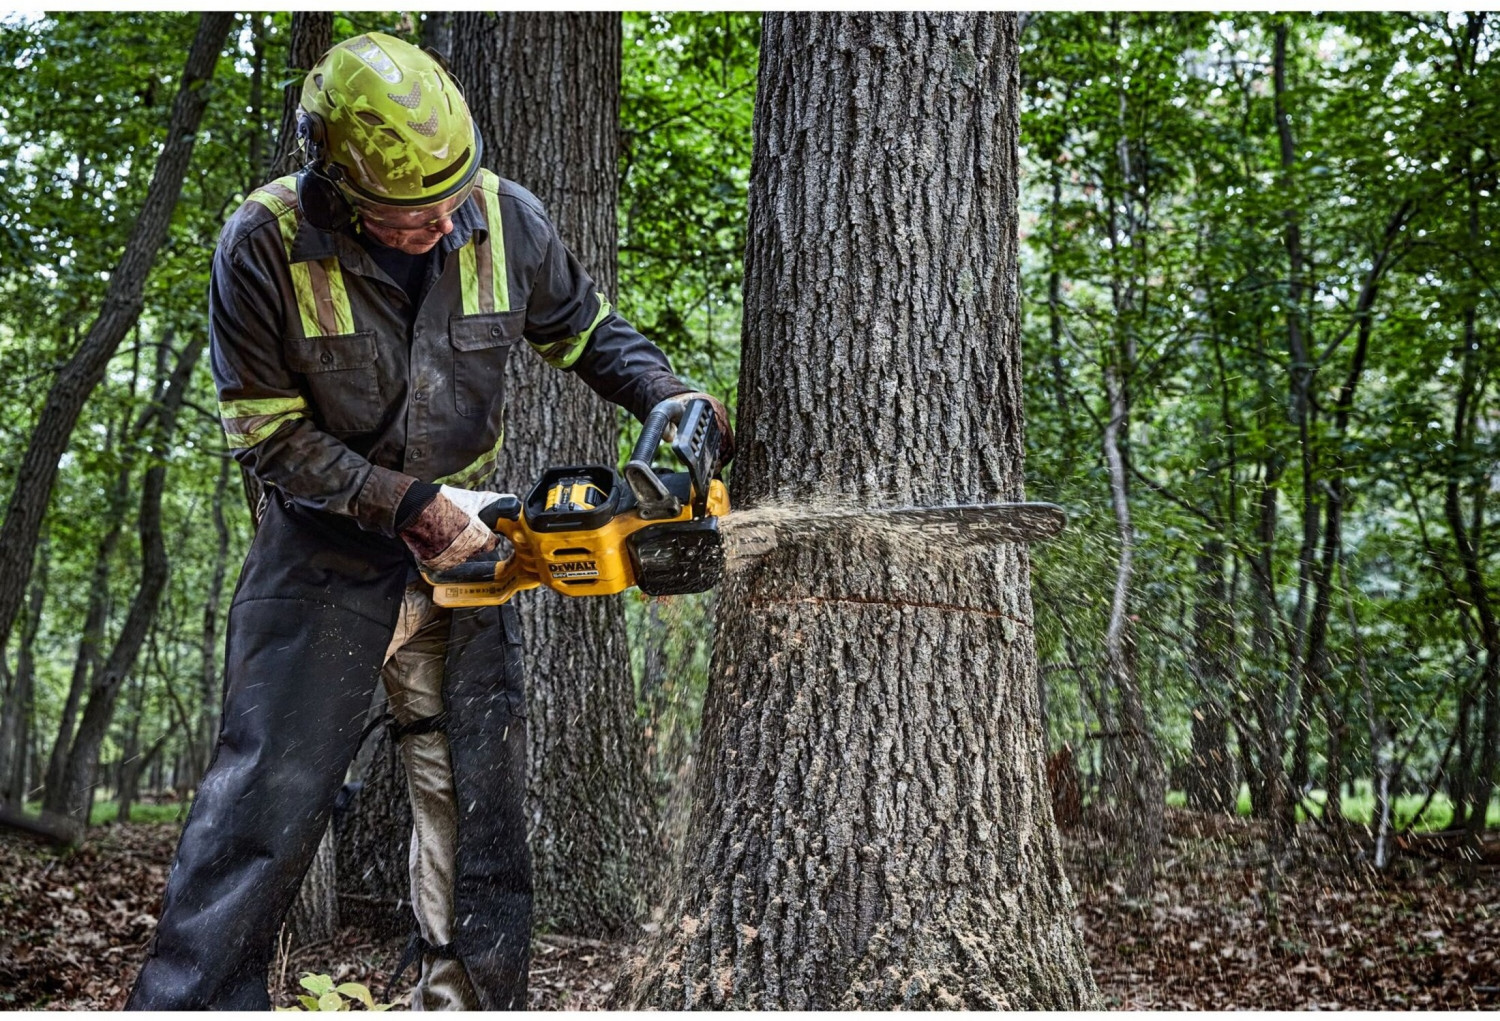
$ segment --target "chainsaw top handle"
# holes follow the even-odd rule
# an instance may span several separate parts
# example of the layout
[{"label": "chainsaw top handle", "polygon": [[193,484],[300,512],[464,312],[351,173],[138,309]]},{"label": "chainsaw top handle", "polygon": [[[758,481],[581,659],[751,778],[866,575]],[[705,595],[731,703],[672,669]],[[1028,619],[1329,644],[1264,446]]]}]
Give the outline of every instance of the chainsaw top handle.
[{"label": "chainsaw top handle", "polygon": [[691,481],[693,518],[706,516],[709,486],[719,451],[720,441],[719,427],[710,401],[700,398],[685,402],[669,398],[656,405],[648,415],[633,451],[623,470],[627,482],[635,496],[641,517],[648,520],[677,517],[682,511],[682,501],[668,490],[651,465],[669,426],[676,424],[678,431],[671,447],[687,469]]}]

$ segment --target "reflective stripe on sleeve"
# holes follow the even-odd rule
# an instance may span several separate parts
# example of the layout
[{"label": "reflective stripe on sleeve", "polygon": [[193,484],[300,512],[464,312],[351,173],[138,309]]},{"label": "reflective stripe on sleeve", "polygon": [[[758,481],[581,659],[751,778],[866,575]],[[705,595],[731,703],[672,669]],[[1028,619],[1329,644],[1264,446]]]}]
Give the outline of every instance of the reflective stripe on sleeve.
[{"label": "reflective stripe on sleeve", "polygon": [[535,349],[548,364],[559,369],[567,369],[573,365],[586,349],[594,331],[611,312],[612,306],[604,295],[596,292],[599,308],[591,324],[578,336],[547,343],[532,343]]},{"label": "reflective stripe on sleeve", "polygon": [[498,456],[504,441],[503,428],[492,449],[473,463],[457,472],[432,480],[435,484],[453,486],[457,488],[472,489],[480,488],[487,483],[495,471],[498,463]]},{"label": "reflective stripe on sleeve", "polygon": [[274,398],[219,402],[221,421],[230,449],[248,449],[267,439],[283,424],[306,417],[307,403],[302,397]]}]

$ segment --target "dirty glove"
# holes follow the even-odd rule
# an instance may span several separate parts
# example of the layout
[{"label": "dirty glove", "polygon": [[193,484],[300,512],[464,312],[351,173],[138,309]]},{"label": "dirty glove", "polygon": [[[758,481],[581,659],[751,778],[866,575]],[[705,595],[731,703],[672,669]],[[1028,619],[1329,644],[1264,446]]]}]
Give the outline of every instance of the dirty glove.
[{"label": "dirty glove", "polygon": [[720,434],[720,448],[713,474],[716,474],[731,461],[735,453],[735,441],[727,409],[723,403],[706,392],[692,391],[672,396],[668,399],[685,403],[698,399],[706,400],[711,404]]},{"label": "dirty glove", "polygon": [[502,494],[484,493],[443,486],[419,512],[398,533],[422,567],[433,572],[444,570],[494,551],[499,540],[497,534],[480,519],[480,512],[489,505],[502,499]]}]

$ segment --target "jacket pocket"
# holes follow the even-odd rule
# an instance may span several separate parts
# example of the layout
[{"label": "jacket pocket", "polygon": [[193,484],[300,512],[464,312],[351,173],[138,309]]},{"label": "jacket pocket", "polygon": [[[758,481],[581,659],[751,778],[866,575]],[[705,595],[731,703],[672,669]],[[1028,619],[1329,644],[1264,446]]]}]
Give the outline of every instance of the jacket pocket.
[{"label": "jacket pocket", "polygon": [[355,433],[376,429],[383,418],[376,365],[377,351],[373,331],[352,334],[288,339],[285,348],[289,368],[305,376],[312,399],[315,420],[329,432]]},{"label": "jacket pocket", "polygon": [[504,371],[510,349],[522,336],[525,324],[525,308],[506,312],[450,317],[449,334],[453,357],[453,380],[456,412],[462,417],[485,416],[492,406],[497,406],[503,401]]}]

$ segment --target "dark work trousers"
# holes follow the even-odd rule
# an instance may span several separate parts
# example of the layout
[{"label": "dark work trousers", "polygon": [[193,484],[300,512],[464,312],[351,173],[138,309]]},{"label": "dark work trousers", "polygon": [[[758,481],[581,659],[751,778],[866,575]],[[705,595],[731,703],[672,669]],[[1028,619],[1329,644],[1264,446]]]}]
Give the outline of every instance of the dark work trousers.
[{"label": "dark work trousers", "polygon": [[[267,975],[276,936],[324,832],[358,740],[407,584],[409,559],[401,541],[363,532],[352,521],[285,503],[273,492],[245,565],[229,616],[222,723],[211,764],[200,784],[169,877],[160,919],[127,1009],[268,1009]],[[525,733],[519,632],[513,607],[454,611],[444,678],[444,702],[460,813],[454,887],[455,929],[451,943],[437,952],[462,960],[485,1009],[524,1008],[531,918],[531,871],[525,840]]]}]

